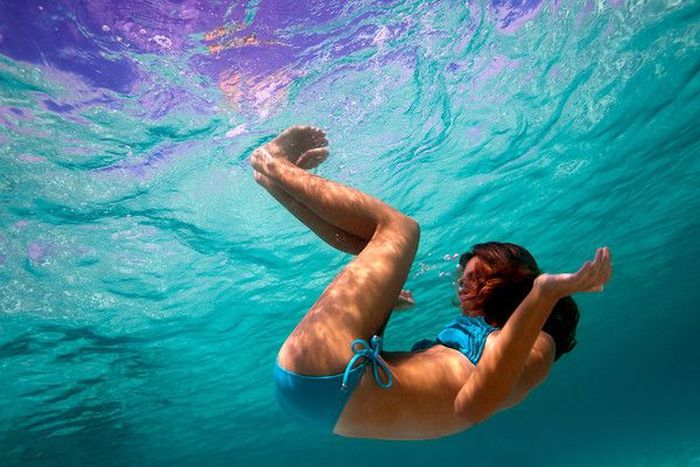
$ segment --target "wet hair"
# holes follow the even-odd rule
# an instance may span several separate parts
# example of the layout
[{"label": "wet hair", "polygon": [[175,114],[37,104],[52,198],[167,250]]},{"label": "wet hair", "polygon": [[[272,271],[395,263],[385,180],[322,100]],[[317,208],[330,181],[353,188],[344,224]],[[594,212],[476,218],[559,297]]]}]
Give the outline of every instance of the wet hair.
[{"label": "wet hair", "polygon": [[[532,288],[535,279],[541,272],[534,258],[524,247],[510,243],[488,242],[475,245],[460,257],[460,265],[463,269],[471,258],[478,257],[480,261],[476,265],[468,283],[463,284],[466,290],[462,304],[462,313],[471,316],[481,315],[492,326],[503,327],[508,319]],[[567,296],[557,302],[543,327],[544,331],[552,337],[555,343],[555,362],[564,354],[572,350],[576,344],[575,336],[579,315],[578,307],[572,298]]]}]

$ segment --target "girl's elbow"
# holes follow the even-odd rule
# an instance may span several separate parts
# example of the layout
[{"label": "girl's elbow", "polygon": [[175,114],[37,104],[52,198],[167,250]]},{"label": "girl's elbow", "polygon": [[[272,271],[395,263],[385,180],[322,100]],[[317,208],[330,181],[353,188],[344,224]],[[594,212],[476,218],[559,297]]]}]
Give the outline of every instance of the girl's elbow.
[{"label": "girl's elbow", "polygon": [[455,402],[455,413],[461,418],[473,424],[481,423],[489,418],[501,408],[506,396],[491,393],[486,397],[472,397],[468,401],[460,402],[458,398]]},{"label": "girl's elbow", "polygon": [[462,418],[468,422],[472,424],[477,424],[481,423],[489,418],[493,415],[494,411],[478,408],[478,409],[473,410],[468,413],[463,415]]}]

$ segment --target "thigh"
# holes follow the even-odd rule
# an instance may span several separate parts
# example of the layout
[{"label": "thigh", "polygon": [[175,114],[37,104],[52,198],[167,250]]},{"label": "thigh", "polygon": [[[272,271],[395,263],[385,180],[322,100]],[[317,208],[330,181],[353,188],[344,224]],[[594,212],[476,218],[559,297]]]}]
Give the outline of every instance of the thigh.
[{"label": "thigh", "polygon": [[295,372],[306,375],[326,375],[342,372],[352,355],[351,344],[354,339],[362,338],[369,341],[391,312],[408,275],[418,244],[419,231],[416,223],[410,218],[402,217],[384,226],[380,226],[364,250],[338,274],[287,339],[278,354],[278,361],[281,366]]}]

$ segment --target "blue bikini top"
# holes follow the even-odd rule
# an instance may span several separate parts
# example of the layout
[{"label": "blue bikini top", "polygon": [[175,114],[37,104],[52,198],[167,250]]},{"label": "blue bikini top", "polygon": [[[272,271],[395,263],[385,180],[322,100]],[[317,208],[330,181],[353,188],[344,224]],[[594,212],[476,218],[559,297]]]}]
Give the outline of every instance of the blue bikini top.
[{"label": "blue bikini top", "polygon": [[487,337],[492,332],[497,329],[487,323],[482,316],[473,317],[464,315],[460,315],[460,317],[449,323],[437,336],[437,340],[423,339],[415,343],[410,351],[418,351],[426,349],[439,344],[458,350],[463,353],[475,366],[481,357]]}]

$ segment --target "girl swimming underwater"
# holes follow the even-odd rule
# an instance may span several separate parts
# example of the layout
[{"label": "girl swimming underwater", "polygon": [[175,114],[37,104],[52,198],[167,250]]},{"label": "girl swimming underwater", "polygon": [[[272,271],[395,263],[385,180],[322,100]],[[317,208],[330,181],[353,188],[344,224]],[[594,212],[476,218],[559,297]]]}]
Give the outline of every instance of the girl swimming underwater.
[{"label": "girl swimming underwater", "polygon": [[434,341],[419,340],[409,352],[383,352],[382,334],[394,307],[412,303],[410,293],[402,291],[419,243],[419,227],[416,221],[381,201],[354,189],[307,172],[324,161],[328,155],[326,135],[318,128],[294,126],[254,151],[250,159],[256,181],[301,221],[332,247],[357,255],[333,280],[280,348],[274,370],[278,401],[285,410],[310,426],[342,436],[389,439],[431,439],[462,431],[517,403],[546,378],[555,359],[573,347],[578,311],[570,295],[578,292],[601,291],[611,275],[611,257],[608,248],[598,248],[593,261],[586,261],[575,274],[541,274],[533,257],[518,245],[494,242],[476,245],[462,257],[459,282],[462,314],[446,326]]}]

